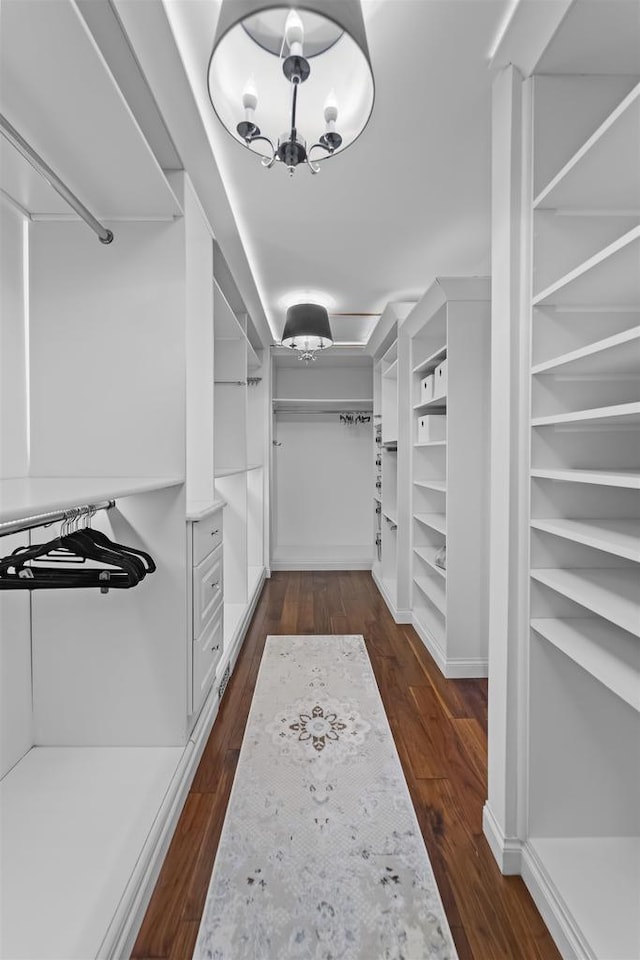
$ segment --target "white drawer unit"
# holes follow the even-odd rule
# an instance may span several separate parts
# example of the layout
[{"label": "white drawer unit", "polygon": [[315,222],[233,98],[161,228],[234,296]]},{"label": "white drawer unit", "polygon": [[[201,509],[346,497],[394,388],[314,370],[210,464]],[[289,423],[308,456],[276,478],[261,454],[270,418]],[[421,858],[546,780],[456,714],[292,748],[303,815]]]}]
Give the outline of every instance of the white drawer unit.
[{"label": "white drawer unit", "polygon": [[193,635],[194,639],[199,636],[218,606],[222,603],[223,593],[223,550],[221,545],[193,569]]},{"label": "white drawer unit", "polygon": [[222,511],[219,510],[193,523],[192,556],[194,567],[198,565],[214,550],[222,543]]},{"label": "white drawer unit", "polygon": [[223,502],[218,502],[201,510],[195,504],[187,525],[188,547],[192,562],[188,571],[189,581],[188,636],[191,683],[189,691],[189,712],[194,722],[215,680],[217,667],[223,652],[224,623],[223,556]]},{"label": "white drawer unit", "polygon": [[215,678],[217,665],[221,657],[223,648],[223,607],[221,603],[202,633],[193,643],[192,675],[193,697],[195,709],[202,704]]}]

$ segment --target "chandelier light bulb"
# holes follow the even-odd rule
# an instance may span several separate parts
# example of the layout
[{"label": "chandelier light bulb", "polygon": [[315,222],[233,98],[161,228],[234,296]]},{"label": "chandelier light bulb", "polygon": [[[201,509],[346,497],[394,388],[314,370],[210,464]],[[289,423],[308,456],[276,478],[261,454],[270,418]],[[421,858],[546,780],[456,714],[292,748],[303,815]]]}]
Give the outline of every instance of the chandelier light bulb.
[{"label": "chandelier light bulb", "polygon": [[338,109],[334,93],[332,90],[324,106],[324,118],[327,125],[327,132],[335,132],[335,125],[338,115]]},{"label": "chandelier light bulb", "polygon": [[295,9],[291,9],[287,17],[285,28],[285,39],[291,56],[303,56],[304,29],[303,24],[299,15]]},{"label": "chandelier light bulb", "polygon": [[257,93],[252,80],[249,80],[247,83],[243,92],[242,101],[243,108],[247,111],[246,119],[249,120],[253,119],[253,114],[257,107]]}]

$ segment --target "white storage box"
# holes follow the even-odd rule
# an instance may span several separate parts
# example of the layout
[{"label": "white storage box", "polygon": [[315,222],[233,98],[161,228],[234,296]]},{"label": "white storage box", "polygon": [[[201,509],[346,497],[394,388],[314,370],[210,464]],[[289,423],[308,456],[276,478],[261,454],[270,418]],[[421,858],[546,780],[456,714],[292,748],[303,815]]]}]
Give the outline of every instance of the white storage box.
[{"label": "white storage box", "polygon": [[439,366],[435,368],[434,375],[434,384],[433,399],[446,396],[447,392],[447,368],[448,364],[445,358]]},{"label": "white storage box", "polygon": [[420,402],[425,403],[433,398],[434,390],[434,375],[431,374],[421,380],[420,385]]},{"label": "white storage box", "polygon": [[446,415],[426,415],[418,419],[418,433],[417,442],[421,443],[437,441],[446,439]]}]

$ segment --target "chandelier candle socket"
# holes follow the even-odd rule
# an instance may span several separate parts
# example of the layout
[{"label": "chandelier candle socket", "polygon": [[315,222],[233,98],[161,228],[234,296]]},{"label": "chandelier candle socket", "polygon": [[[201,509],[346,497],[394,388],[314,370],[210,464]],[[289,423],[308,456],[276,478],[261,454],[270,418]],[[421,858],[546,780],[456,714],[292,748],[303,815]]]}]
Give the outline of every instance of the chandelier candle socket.
[{"label": "chandelier candle socket", "polygon": [[356,140],[367,124],[373,107],[374,85],[360,0],[293,0],[288,6],[274,5],[273,0],[222,0],[220,12],[208,74],[208,88],[213,107],[222,124],[237,141],[257,154],[265,167],[270,168],[277,162],[283,163],[292,175],[299,164],[306,164],[313,174],[319,172],[319,162],[340,152]]}]

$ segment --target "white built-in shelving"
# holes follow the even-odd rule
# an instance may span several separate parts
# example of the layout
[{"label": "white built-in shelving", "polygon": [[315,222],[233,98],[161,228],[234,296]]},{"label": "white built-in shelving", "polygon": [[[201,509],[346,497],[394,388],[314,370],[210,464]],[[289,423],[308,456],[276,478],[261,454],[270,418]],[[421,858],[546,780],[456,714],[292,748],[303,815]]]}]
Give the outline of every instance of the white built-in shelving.
[{"label": "white built-in shelving", "polygon": [[[410,343],[409,379],[410,396],[405,413],[411,428],[410,474],[411,532],[412,623],[446,676],[486,676],[488,649],[487,523],[488,471],[488,419],[490,288],[489,280],[456,278],[436,280],[403,324]],[[446,384],[430,395],[420,384],[446,360]],[[444,568],[435,563],[444,554]]]},{"label": "white built-in shelving", "polygon": [[[527,647],[528,704],[527,819],[524,874],[540,906],[577,951],[566,956],[630,958],[640,956],[638,909],[640,898],[640,765],[638,747],[640,740],[640,405],[638,391],[640,363],[640,86],[633,76],[604,75],[600,76],[541,76],[533,78],[533,177],[535,197],[531,203],[532,245],[531,348],[530,635]],[[579,116],[584,135],[577,145],[573,116]]]}]

